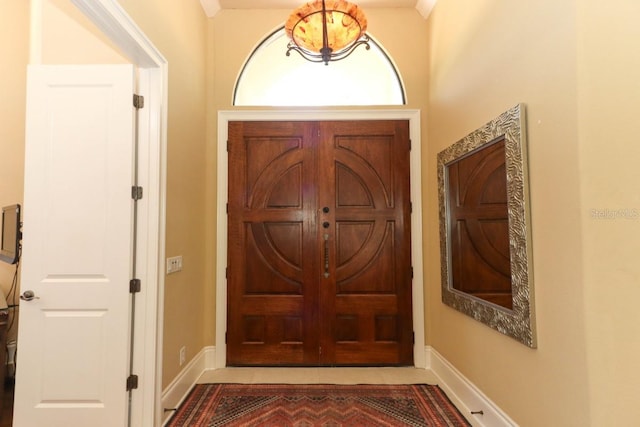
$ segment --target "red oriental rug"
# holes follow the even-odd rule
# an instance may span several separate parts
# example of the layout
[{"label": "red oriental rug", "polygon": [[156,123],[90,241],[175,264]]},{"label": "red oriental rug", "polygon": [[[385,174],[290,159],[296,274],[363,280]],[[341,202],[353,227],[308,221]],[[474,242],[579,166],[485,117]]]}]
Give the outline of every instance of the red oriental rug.
[{"label": "red oriental rug", "polygon": [[321,426],[326,427],[349,426],[385,427],[390,426],[471,426],[437,385],[295,385],[271,384],[198,384],[193,389],[167,425],[169,427],[265,426],[274,427],[304,427]]}]

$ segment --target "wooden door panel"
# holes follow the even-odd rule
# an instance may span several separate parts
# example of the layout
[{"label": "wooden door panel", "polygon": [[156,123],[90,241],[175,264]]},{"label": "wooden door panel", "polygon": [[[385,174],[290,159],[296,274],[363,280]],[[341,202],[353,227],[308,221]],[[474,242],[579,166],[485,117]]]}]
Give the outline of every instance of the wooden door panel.
[{"label": "wooden door panel", "polygon": [[321,202],[331,208],[326,220],[330,223],[332,280],[323,280],[320,286],[321,298],[326,304],[321,310],[322,326],[332,328],[321,336],[322,362],[344,365],[389,364],[412,364],[412,331],[409,223],[410,224],[408,127],[407,122],[381,121],[377,122],[327,122],[321,124],[323,166],[319,170],[326,173],[321,179],[330,184],[319,195]]},{"label": "wooden door panel", "polygon": [[409,365],[413,357],[411,295],[408,122],[276,122],[232,122],[229,126],[229,185],[228,364],[234,365]]},{"label": "wooden door panel", "polygon": [[[353,128],[352,124],[347,125],[343,134],[334,134],[333,144],[336,149],[335,153],[337,165],[359,177],[360,184],[375,198],[375,208],[393,207],[395,202],[394,174],[398,165],[398,157],[402,155],[397,152],[397,145],[395,129],[382,129],[376,124],[377,129],[372,129],[373,125],[368,123],[363,125],[362,129]],[[337,197],[338,206],[354,206],[349,202],[351,187],[338,176],[336,185],[338,186]],[[406,144],[403,149],[409,150]],[[360,134],[363,130],[367,134]],[[376,122],[382,124],[389,122]],[[408,143],[408,138],[404,143]]]},{"label": "wooden door panel", "polygon": [[398,302],[396,297],[392,295],[342,295],[336,299],[335,340],[334,356],[337,361],[344,365],[395,365],[409,363],[401,358],[405,356],[399,350],[399,343],[402,339],[397,310]]},{"label": "wooden door panel", "polygon": [[374,202],[372,196],[357,174],[353,173],[349,168],[341,164],[336,164],[336,184],[339,188],[337,192],[337,196],[336,205],[342,207],[374,207]]},{"label": "wooden door panel", "polygon": [[[361,293],[365,294],[378,293],[395,293],[397,287],[395,282],[394,265],[395,252],[393,238],[394,234],[393,223],[389,223],[386,227],[377,227],[382,232],[378,233],[372,229],[365,240],[354,238],[354,233],[343,234],[343,230],[358,227],[358,223],[354,224],[341,222],[336,225],[336,294]],[[355,254],[347,258],[342,254]]]},{"label": "wooden door panel", "polygon": [[296,365],[317,363],[317,341],[312,330],[318,311],[312,306],[317,290],[317,278],[311,276],[316,266],[316,257],[310,256],[315,249],[315,224],[313,212],[316,202],[314,189],[305,184],[315,176],[315,161],[312,155],[311,129],[300,123],[231,122],[229,126],[229,219],[228,250],[229,258],[228,281],[228,364],[233,365]]},{"label": "wooden door panel", "polygon": [[246,270],[251,272],[251,277],[258,280],[250,280],[246,282],[244,291],[246,295],[265,294],[279,294],[302,295],[303,272],[301,266],[302,248],[302,223],[255,224],[246,224],[245,238]]}]

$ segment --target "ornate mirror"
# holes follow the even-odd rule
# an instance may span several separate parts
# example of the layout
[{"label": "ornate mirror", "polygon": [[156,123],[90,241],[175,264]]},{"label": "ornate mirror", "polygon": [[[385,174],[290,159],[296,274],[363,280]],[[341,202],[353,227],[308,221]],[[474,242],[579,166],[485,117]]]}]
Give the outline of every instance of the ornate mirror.
[{"label": "ornate mirror", "polygon": [[520,103],[438,154],[438,177],[441,245],[442,299],[444,303],[531,347],[536,347],[534,324],[533,288],[531,269],[531,251],[524,106]]}]

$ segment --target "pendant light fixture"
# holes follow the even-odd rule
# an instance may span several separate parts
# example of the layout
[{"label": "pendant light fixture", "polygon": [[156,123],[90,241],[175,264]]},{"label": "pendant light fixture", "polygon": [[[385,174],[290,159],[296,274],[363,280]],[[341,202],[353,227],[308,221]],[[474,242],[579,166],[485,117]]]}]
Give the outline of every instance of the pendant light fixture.
[{"label": "pendant light fixture", "polygon": [[367,21],[363,11],[355,4],[342,0],[316,0],[307,3],[294,10],[285,24],[285,30],[290,40],[286,54],[288,57],[291,51],[296,51],[305,59],[312,62],[324,62],[326,66],[331,61],[335,61],[343,59],[350,55],[358,46],[363,45],[369,50],[369,38],[366,33]]}]

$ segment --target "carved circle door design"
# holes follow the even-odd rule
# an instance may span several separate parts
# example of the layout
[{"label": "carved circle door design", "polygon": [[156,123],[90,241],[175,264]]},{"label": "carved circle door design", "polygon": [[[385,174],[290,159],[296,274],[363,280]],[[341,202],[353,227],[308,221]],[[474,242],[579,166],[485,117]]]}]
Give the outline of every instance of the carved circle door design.
[{"label": "carved circle door design", "polygon": [[229,126],[229,236],[227,361],[231,365],[412,365],[412,344],[408,125],[406,121],[362,122],[231,122]]}]

